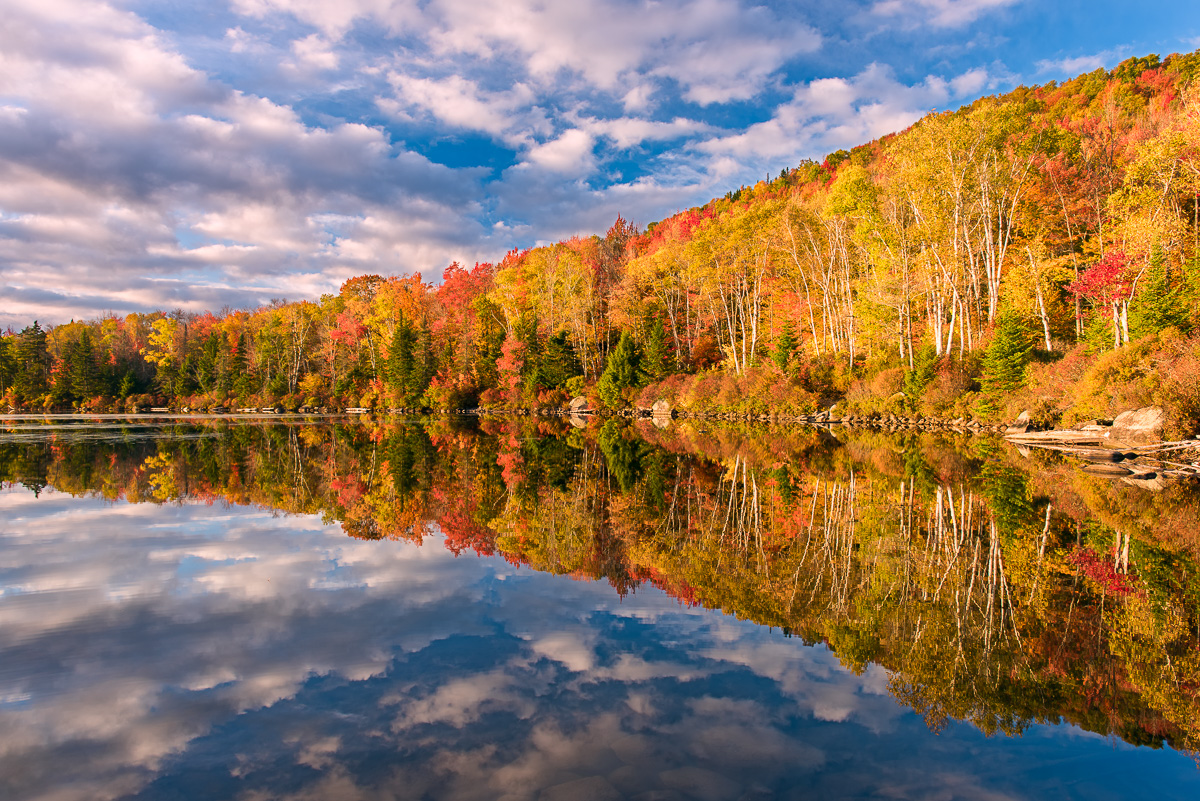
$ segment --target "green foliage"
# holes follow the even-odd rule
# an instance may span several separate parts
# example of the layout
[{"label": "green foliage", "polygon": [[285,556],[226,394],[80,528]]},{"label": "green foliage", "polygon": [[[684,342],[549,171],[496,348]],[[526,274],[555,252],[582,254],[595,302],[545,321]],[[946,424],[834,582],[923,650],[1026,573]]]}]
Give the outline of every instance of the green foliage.
[{"label": "green foliage", "polygon": [[101,380],[89,330],[85,326],[80,333],[79,338],[69,345],[65,364],[69,370],[71,389],[76,399],[85,400],[98,395],[102,389]]},{"label": "green foliage", "polygon": [[661,316],[656,314],[651,316],[645,327],[646,334],[642,349],[643,358],[641,364],[641,373],[644,378],[650,381],[659,380],[671,372],[674,366],[668,342],[667,335]]},{"label": "green foliage", "polygon": [[904,372],[903,390],[912,405],[918,404],[925,391],[937,374],[938,358],[933,345],[925,345],[915,356],[912,367]]},{"label": "green foliage", "polygon": [[1157,54],[1150,54],[1143,57],[1131,57],[1123,61],[1113,70],[1112,75],[1115,79],[1127,83],[1132,83],[1145,71],[1159,67],[1160,61]]},{"label": "green foliage", "polygon": [[12,387],[16,374],[17,366],[13,352],[13,338],[0,336],[0,396],[4,395]]},{"label": "green foliage", "polygon": [[635,436],[630,436],[626,426],[622,425],[615,420],[608,420],[600,430],[598,441],[609,471],[616,478],[618,485],[623,492],[628,492],[638,483],[643,473],[643,460],[650,450],[644,441]]},{"label": "green foliage", "polygon": [[1033,349],[1032,338],[1027,327],[1020,318],[1010,311],[1001,314],[997,322],[993,338],[984,355],[980,381],[982,388],[981,410],[986,414],[993,414],[999,411],[1004,397],[1012,394],[1024,386]]},{"label": "green foliage", "polygon": [[1151,254],[1150,264],[1140,289],[1129,310],[1129,324],[1131,337],[1136,339],[1159,332],[1168,327],[1174,327],[1186,332],[1190,327],[1187,288],[1182,276],[1176,276],[1173,282],[1167,275],[1166,260],[1160,247],[1156,245]]},{"label": "green foliage", "polygon": [[641,385],[642,381],[641,363],[642,357],[640,350],[628,332],[623,332],[617,345],[609,354],[604,371],[599,381],[598,390],[601,399],[604,404],[611,407],[620,407],[626,404],[625,391]]},{"label": "green foliage", "polygon": [[388,352],[388,358],[385,367],[385,382],[395,398],[401,405],[411,407],[419,404],[434,375],[435,369],[432,350],[429,346],[426,332],[416,330],[402,317],[396,326]]},{"label": "green foliage", "polygon": [[566,389],[571,380],[583,374],[580,361],[566,331],[560,331],[546,340],[545,346],[538,360],[537,369],[537,384],[547,389]]},{"label": "green foliage", "polygon": [[16,363],[13,380],[13,386],[19,399],[29,402],[45,394],[49,387],[51,360],[47,345],[47,336],[36,320],[32,325],[23,329],[17,337],[13,355]]},{"label": "green foliage", "polygon": [[788,372],[788,367],[799,344],[795,336],[795,330],[793,324],[789,321],[784,324],[782,332],[777,338],[774,347],[771,351],[770,357],[780,371],[786,373]]}]

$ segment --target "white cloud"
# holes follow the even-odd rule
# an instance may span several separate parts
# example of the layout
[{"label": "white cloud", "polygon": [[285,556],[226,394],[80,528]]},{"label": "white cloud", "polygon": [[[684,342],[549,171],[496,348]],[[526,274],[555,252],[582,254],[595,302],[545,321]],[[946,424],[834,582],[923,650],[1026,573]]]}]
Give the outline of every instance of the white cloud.
[{"label": "white cloud", "polygon": [[[108,309],[127,311],[179,306],[192,310],[253,305],[271,296],[293,296],[299,284],[315,295],[334,290],[351,271],[391,272],[399,264],[436,276],[452,259],[483,254],[455,243],[482,230],[462,216],[473,212],[478,185],[475,172],[450,170],[393,145],[381,129],[351,122],[311,126],[292,108],[260,96],[229,90],[188,65],[152,28],[128,13],[99,3],[15,3],[0,33],[0,93],[9,98],[11,113],[0,114],[0,259],[6,280],[0,290],[0,325],[96,316]],[[337,55],[316,35],[292,43],[298,62],[321,69],[335,68]],[[317,221],[332,212],[358,219],[350,232],[332,234]],[[248,47],[257,40],[234,32],[229,38]]]},{"label": "white cloud", "polygon": [[1051,60],[1047,59],[1040,60],[1035,64],[1039,74],[1057,75],[1069,78],[1103,68],[1110,68],[1122,60],[1129,53],[1128,48],[1123,47],[1102,51],[1097,53]]},{"label": "white cloud", "polygon": [[874,14],[885,17],[900,18],[913,25],[921,23],[943,28],[958,28],[968,25],[987,13],[1019,3],[1022,0],[880,0],[871,8]]},{"label": "white cloud", "polygon": [[284,13],[321,30],[328,38],[339,39],[359,20],[368,17],[383,23],[391,32],[397,32],[420,20],[420,11],[416,2],[405,0],[340,0],[334,3],[323,0],[233,0],[232,5],[237,12],[249,17],[265,19],[275,14]]},{"label": "white cloud", "polygon": [[[591,0],[548,4],[533,0],[346,0],[238,0],[216,14],[208,36],[159,30],[124,6],[78,0],[13,0],[0,31],[0,264],[0,326],[175,306],[190,310],[253,305],[271,297],[326,293],[355,272],[419,271],[433,279],[451,261],[493,260],[513,246],[602,230],[620,213],[641,222],[723,194],[729,183],[901,127],[927,109],[995,86],[995,67],[903,86],[882,66],[796,85],[796,68],[823,47],[857,47],[840,32],[818,32],[800,10],[767,7],[754,0]],[[988,10],[985,4],[929,0],[874,9],[948,24]]]},{"label": "white cloud", "polygon": [[793,162],[804,156],[818,156],[836,149],[864,143],[908,126],[934,107],[945,104],[952,96],[987,80],[976,70],[948,82],[937,76],[929,76],[919,84],[905,85],[896,81],[889,68],[874,63],[852,78],[826,78],[798,87],[790,101],[777,107],[772,119],[749,127],[740,133],[712,138],[699,146],[702,151],[725,158],[753,152],[765,160]]},{"label": "white cloud", "polygon": [[339,57],[332,47],[330,43],[317,34],[313,34],[307,37],[293,41],[292,50],[296,56],[298,64],[310,68],[324,70],[329,70],[337,68],[339,63]]},{"label": "white cloud", "polygon": [[518,83],[510,89],[498,92],[483,92],[475,82],[456,75],[441,79],[419,78],[392,71],[387,78],[396,91],[396,98],[384,98],[379,101],[382,108],[397,113],[404,113],[411,108],[430,114],[439,121],[452,127],[483,132],[514,146],[526,144],[538,137],[550,134],[553,129],[541,109],[537,108],[535,95],[527,84]]},{"label": "white cloud", "polygon": [[700,133],[713,130],[711,126],[681,117],[669,121],[655,121],[630,117],[600,120],[596,119],[579,120],[578,124],[595,135],[607,137],[617,147],[623,149],[633,147],[648,141],[664,141],[689,138]]},{"label": "white cloud", "polygon": [[590,134],[580,129],[571,129],[564,132],[554,140],[531,147],[526,156],[525,164],[551,172],[569,175],[586,175],[592,172],[596,166],[593,152],[594,140]]}]

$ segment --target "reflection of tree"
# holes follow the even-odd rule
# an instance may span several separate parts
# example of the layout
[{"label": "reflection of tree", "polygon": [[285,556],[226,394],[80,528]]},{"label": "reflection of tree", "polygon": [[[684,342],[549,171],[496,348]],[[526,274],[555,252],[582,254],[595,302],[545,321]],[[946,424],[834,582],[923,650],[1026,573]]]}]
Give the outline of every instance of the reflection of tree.
[{"label": "reflection of tree", "polygon": [[[439,528],[450,550],[495,553],[538,570],[609,582],[622,594],[647,581],[688,604],[699,604],[827,644],[854,671],[876,662],[890,670],[890,690],[937,729],[951,719],[970,721],[986,732],[1020,732],[1032,722],[1066,720],[1137,743],[1200,745],[1200,570],[1189,552],[1166,547],[1144,496],[1130,497],[1116,485],[1026,473],[986,445],[964,452],[952,441],[921,435],[894,439],[867,433],[840,440],[826,433],[796,431],[773,438],[732,429],[653,431],[652,442],[613,420],[578,432],[554,420],[518,417],[479,424],[280,425],[254,426],[219,424],[174,428],[156,440],[124,436],[105,443],[64,437],[0,445],[0,480],[158,503],[194,499],[258,505],[291,513],[321,513],[354,537],[420,540]],[[1168,521],[1197,514],[1193,497],[1174,489],[1160,496],[1157,512]]]}]

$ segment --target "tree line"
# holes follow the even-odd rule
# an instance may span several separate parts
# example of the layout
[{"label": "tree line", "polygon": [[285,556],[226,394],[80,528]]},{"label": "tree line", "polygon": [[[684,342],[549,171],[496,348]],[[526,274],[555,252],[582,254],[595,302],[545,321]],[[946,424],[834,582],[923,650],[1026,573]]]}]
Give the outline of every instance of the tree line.
[{"label": "tree line", "polygon": [[634,402],[639,387],[709,371],[763,388],[814,407],[884,373],[901,377],[905,398],[919,398],[939,374],[956,373],[977,414],[995,413],[1004,397],[1029,382],[1028,364],[1078,353],[1090,359],[1170,329],[1189,342],[1200,312],[1200,53],[1127,59],[1115,69],[981,99],[957,111],[931,113],[905,131],[798,167],[641,229],[619,217],[606,233],[508,253],[498,264],[450,265],[437,285],[417,275],[363,276],[347,281],[335,296],[219,313],[158,312],[10,331],[0,338],[0,393],[12,408],[125,408],[133,406],[431,407],[546,405],[586,391],[610,407]]}]

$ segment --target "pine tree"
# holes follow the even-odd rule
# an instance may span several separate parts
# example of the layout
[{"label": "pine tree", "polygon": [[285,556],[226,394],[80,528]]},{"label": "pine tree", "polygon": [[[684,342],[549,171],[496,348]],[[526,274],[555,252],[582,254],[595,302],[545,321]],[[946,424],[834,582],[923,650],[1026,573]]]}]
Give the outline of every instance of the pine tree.
[{"label": "pine tree", "polygon": [[202,345],[201,352],[196,364],[196,380],[201,392],[210,392],[217,387],[219,380],[219,360],[220,338],[216,332],[211,332]]},{"label": "pine tree", "polygon": [[405,319],[401,318],[397,324],[388,351],[388,357],[385,367],[385,378],[387,386],[393,392],[399,403],[407,405],[410,399],[409,392],[417,366],[415,355],[416,334]]},{"label": "pine tree", "polygon": [[69,369],[71,392],[77,400],[87,400],[100,393],[100,378],[90,332],[84,327],[78,339],[69,346],[66,359]]},{"label": "pine tree", "polygon": [[1190,323],[1183,282],[1178,280],[1172,282],[1167,273],[1166,259],[1160,247],[1156,245],[1151,252],[1150,265],[1140,290],[1130,308],[1130,319],[1131,337],[1138,338],[1157,333],[1165,328],[1173,326],[1186,331]]},{"label": "pine tree", "polygon": [[249,337],[243,332],[239,337],[236,347],[230,355],[229,360],[229,372],[233,379],[233,394],[242,402],[246,402],[254,393],[254,377],[250,368],[249,359]]},{"label": "pine tree", "polygon": [[774,349],[771,354],[772,359],[780,371],[786,373],[789,364],[798,344],[791,321],[784,323],[782,332],[776,341]]},{"label": "pine tree", "polygon": [[13,385],[18,395],[23,401],[28,402],[38,399],[48,391],[51,360],[47,345],[47,334],[35,320],[32,326],[27,327],[21,331],[17,338],[14,356],[15,370]]},{"label": "pine tree", "polygon": [[580,361],[566,331],[561,331],[548,339],[539,360],[538,372],[541,386],[548,389],[557,389],[563,387],[571,378],[583,374]]},{"label": "pine tree", "polygon": [[666,332],[661,317],[655,315],[648,322],[647,326],[646,339],[643,349],[642,374],[650,381],[658,380],[664,377],[670,372],[672,365],[671,353],[668,345]]},{"label": "pine tree", "polygon": [[994,413],[1005,395],[1014,392],[1025,385],[1027,368],[1033,349],[1032,339],[1027,329],[1018,316],[1010,311],[1005,311],[998,319],[994,337],[983,357],[981,382],[984,399],[980,409],[986,413]]},{"label": "pine tree", "polygon": [[0,395],[4,395],[13,385],[16,374],[16,366],[13,356],[13,337],[0,336]]},{"label": "pine tree", "polygon": [[598,389],[601,399],[606,405],[616,407],[625,405],[624,390],[639,385],[641,376],[640,368],[641,362],[641,355],[634,341],[628,332],[623,332],[617,346],[609,353],[605,370],[600,379]]}]

